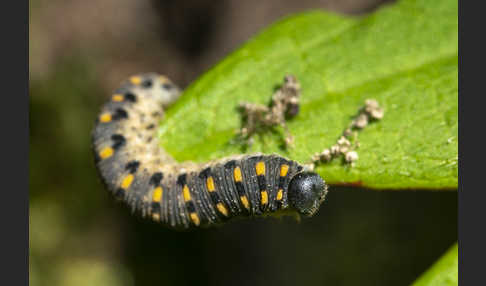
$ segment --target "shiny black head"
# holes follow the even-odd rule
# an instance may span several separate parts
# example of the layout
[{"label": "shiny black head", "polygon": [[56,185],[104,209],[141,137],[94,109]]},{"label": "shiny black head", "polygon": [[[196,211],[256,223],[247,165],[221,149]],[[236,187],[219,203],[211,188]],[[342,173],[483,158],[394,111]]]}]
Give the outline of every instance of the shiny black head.
[{"label": "shiny black head", "polygon": [[318,174],[311,172],[302,172],[295,175],[290,181],[288,189],[288,198],[290,206],[296,209],[300,213],[307,216],[311,216],[316,213],[320,205],[324,200],[327,193],[327,186],[322,178]]}]

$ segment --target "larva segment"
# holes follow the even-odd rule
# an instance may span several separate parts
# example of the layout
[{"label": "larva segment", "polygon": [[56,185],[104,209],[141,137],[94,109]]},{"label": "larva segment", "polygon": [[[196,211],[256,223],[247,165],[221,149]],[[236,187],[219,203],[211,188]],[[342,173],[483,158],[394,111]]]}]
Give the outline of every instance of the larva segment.
[{"label": "larva segment", "polygon": [[277,210],[275,207],[276,188],[275,184],[276,178],[276,169],[278,166],[278,161],[279,163],[278,157],[272,156],[271,159],[267,159],[266,162],[266,170],[267,174],[266,177],[266,181],[268,192],[268,204],[266,207],[266,211],[269,212],[273,212]]},{"label": "larva segment", "polygon": [[219,221],[221,219],[227,218],[229,215],[228,207],[224,202],[222,198],[222,194],[217,190],[216,185],[214,178],[214,174],[212,172],[211,167],[206,167],[201,171],[199,172],[198,177],[199,181],[198,182],[201,193],[201,199],[202,203],[206,208],[211,222]]},{"label": "larva segment", "polygon": [[228,185],[225,175],[225,164],[217,164],[213,165],[208,171],[206,175],[205,184],[207,189],[210,197],[211,203],[216,212],[221,219],[221,221],[225,221],[228,218],[236,216],[239,214],[239,210],[237,204],[233,195],[231,185]]},{"label": "larva segment", "polygon": [[268,198],[268,194],[269,192],[267,184],[267,179],[268,175],[266,166],[266,162],[263,159],[258,161],[255,164],[255,171],[257,178],[259,198],[260,209],[263,213],[267,208],[269,203]]},{"label": "larva segment", "polygon": [[244,213],[251,214],[251,206],[249,197],[250,189],[246,186],[245,182],[249,181],[250,177],[246,174],[244,174],[244,169],[242,163],[244,159],[238,161],[238,164],[236,164],[230,169],[233,169],[229,172],[229,176],[235,186],[235,195],[240,206]]},{"label": "larva segment", "polygon": [[190,226],[189,221],[189,214],[187,210],[186,204],[183,197],[183,184],[180,183],[180,176],[182,175],[178,175],[176,183],[174,187],[174,192],[172,193],[174,196],[172,200],[174,201],[174,209],[176,210],[174,213],[174,217],[176,224],[175,223],[176,226],[180,226],[184,228],[188,228]]},{"label": "larva segment", "polygon": [[137,208],[139,203],[140,192],[145,189],[146,180],[145,182],[144,177],[143,172],[139,172],[140,162],[135,160],[131,160],[124,164],[123,167],[124,171],[120,177],[116,190],[115,196],[121,200],[125,200],[134,212]]},{"label": "larva segment", "polygon": [[199,226],[202,222],[204,223],[208,220],[202,206],[200,193],[198,191],[196,178],[193,173],[188,176],[187,174],[183,174],[178,177],[177,184],[182,187],[182,197],[185,205],[189,220],[189,223],[195,226]]},{"label": "larva segment", "polygon": [[152,192],[151,209],[151,213],[152,219],[156,221],[160,221],[162,216],[161,213],[161,206],[164,188],[163,187],[159,185],[159,186],[153,188]]},{"label": "larva segment", "polygon": [[163,194],[166,192],[165,187],[162,183],[163,176],[165,175],[161,172],[155,172],[149,176],[148,189],[151,190],[151,196],[150,205],[147,212],[153,220],[158,221],[165,221],[166,217],[164,214],[164,210],[163,206],[167,198],[167,196]]},{"label": "larva segment", "polygon": [[280,160],[281,162],[278,167],[277,170],[278,177],[275,183],[276,189],[277,190],[276,197],[275,206],[276,208],[280,208],[284,205],[286,204],[286,196],[284,196],[284,191],[286,188],[286,184],[288,184],[288,177],[290,165],[286,161],[282,160]]},{"label": "larva segment", "polygon": [[264,177],[264,167],[263,167],[265,163],[264,156],[251,156],[244,160],[243,161],[243,165],[244,173],[247,179],[246,182],[247,189],[248,191],[252,214],[256,215],[260,215],[263,213],[261,204],[262,200],[262,193],[263,191],[267,192],[265,185],[266,183]]},{"label": "larva segment", "polygon": [[204,188],[205,184],[204,180],[199,177],[200,173],[192,173],[191,175],[190,184],[194,190],[195,199],[197,204],[198,212],[201,218],[201,225],[209,225],[215,223],[217,219],[214,209],[211,209],[209,204],[210,200],[208,192]]},{"label": "larva segment", "polygon": [[241,196],[246,196],[244,189],[242,184],[244,179],[241,170],[241,165],[240,160],[230,160],[225,163],[223,167],[224,171],[224,180],[228,189],[228,193],[230,197],[231,207],[235,213],[244,215],[248,215],[249,213],[248,209],[245,206],[244,201],[242,202]]},{"label": "larva segment", "polygon": [[214,181],[218,196],[221,198],[221,204],[220,204],[216,204],[216,209],[219,205],[221,209],[223,206],[227,212],[229,217],[233,217],[238,215],[239,213],[238,209],[235,201],[234,203],[233,195],[230,188],[227,185],[225,177],[224,164],[215,164],[211,169],[212,177]]},{"label": "larva segment", "polygon": [[171,205],[170,214],[169,212],[171,226],[178,228],[188,228],[189,226],[186,211],[185,205],[182,198],[182,187],[175,184],[171,186],[173,187],[169,187],[170,191],[169,201]]}]

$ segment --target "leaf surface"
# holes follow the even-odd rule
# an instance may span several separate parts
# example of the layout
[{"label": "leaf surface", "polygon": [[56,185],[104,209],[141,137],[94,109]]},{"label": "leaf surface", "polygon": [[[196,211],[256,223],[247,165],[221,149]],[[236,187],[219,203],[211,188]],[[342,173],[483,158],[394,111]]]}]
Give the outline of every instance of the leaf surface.
[{"label": "leaf surface", "polygon": [[354,167],[345,166],[338,159],[315,170],[330,184],[354,184],[377,189],[457,189],[458,119],[458,43],[457,1],[404,0],[392,5],[386,5],[366,17],[346,17],[320,11],[313,11],[286,18],[270,26],[227,57],[188,87],[179,101],[169,109],[159,128],[160,143],[179,161],[189,160],[201,162],[243,152],[242,144],[234,140],[236,131],[241,127],[241,118],[236,108],[241,101],[265,104],[269,102],[275,87],[281,84],[286,73],[295,74],[302,86],[300,114],[287,123],[295,141],[294,148],[281,148],[283,129],[256,136],[254,144],[245,152],[277,153],[303,163],[308,162],[313,154],[333,145],[367,98],[374,98],[385,108],[385,116],[381,121],[371,124],[359,133],[359,159]]},{"label": "leaf surface", "polygon": [[433,265],[412,284],[412,286],[449,286],[458,285],[458,247],[457,242]]}]

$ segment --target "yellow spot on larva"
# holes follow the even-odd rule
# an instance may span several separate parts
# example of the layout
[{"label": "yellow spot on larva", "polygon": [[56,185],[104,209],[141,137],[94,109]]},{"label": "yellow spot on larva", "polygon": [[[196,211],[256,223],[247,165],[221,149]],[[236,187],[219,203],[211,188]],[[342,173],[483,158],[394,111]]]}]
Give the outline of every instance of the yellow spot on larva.
[{"label": "yellow spot on larva", "polygon": [[265,165],[263,161],[261,161],[257,163],[255,167],[256,169],[256,174],[259,175],[264,175],[265,173]]},{"label": "yellow spot on larva", "polygon": [[213,192],[215,190],[214,181],[212,177],[210,177],[212,176],[208,177],[206,181],[207,187],[209,192]]},{"label": "yellow spot on larva", "polygon": [[113,155],[114,151],[113,148],[109,147],[108,147],[104,148],[104,149],[100,151],[99,156],[102,158],[100,159],[105,159]]},{"label": "yellow spot on larva", "polygon": [[184,201],[186,201],[186,202],[191,200],[191,197],[189,189],[187,185],[184,185],[183,189],[183,193]]},{"label": "yellow spot on larva", "polygon": [[280,171],[280,175],[281,177],[285,177],[287,174],[289,167],[289,165],[283,164],[281,167]]},{"label": "yellow spot on larva", "polygon": [[283,190],[281,189],[279,189],[277,195],[276,199],[279,201],[282,200],[283,196]]},{"label": "yellow spot on larva", "polygon": [[240,196],[240,199],[242,203],[246,209],[249,209],[249,204],[248,200],[246,196]]},{"label": "yellow spot on larva", "polygon": [[221,203],[217,203],[217,205],[216,206],[220,213],[221,213],[225,216],[228,216],[228,212],[225,206]]},{"label": "yellow spot on larva", "polygon": [[169,82],[168,78],[165,76],[159,76],[159,81],[163,84]]},{"label": "yellow spot on larva", "polygon": [[153,202],[160,202],[162,198],[163,191],[162,187],[158,186],[160,187],[155,188],[153,192],[152,198]]},{"label": "yellow spot on larva", "polygon": [[137,76],[133,76],[130,78],[130,82],[135,85],[139,85],[140,84],[142,80],[141,77]]},{"label": "yellow spot on larva", "polygon": [[241,182],[242,180],[242,176],[240,167],[236,167],[234,170],[234,180],[237,182]]},{"label": "yellow spot on larva", "polygon": [[119,94],[115,94],[114,96],[113,94],[112,100],[116,102],[120,102],[124,100],[124,99],[123,95]]},{"label": "yellow spot on larva", "polygon": [[132,174],[130,174],[126,176],[123,180],[121,186],[123,189],[127,189],[132,183],[134,178],[134,175]]},{"label": "yellow spot on larva", "polygon": [[154,213],[153,212],[152,217],[154,221],[159,221],[160,219],[160,214],[158,213]]},{"label": "yellow spot on larva", "polygon": [[199,217],[198,217],[197,213],[193,213],[195,212],[191,213],[190,214],[191,219],[196,226],[198,226],[200,223]]},{"label": "yellow spot on larva", "polygon": [[100,122],[107,123],[105,122],[110,122],[112,119],[112,117],[110,113],[105,113],[101,114],[100,118]]},{"label": "yellow spot on larva", "polygon": [[261,204],[264,205],[268,203],[268,195],[266,191],[261,191]]}]

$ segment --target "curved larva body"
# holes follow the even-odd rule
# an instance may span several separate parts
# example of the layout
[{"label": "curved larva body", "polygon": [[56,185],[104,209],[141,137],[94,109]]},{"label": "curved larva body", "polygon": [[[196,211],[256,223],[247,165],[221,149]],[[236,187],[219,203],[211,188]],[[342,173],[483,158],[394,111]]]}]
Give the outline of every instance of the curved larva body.
[{"label": "curved larva body", "polygon": [[[237,155],[202,164],[190,162],[177,163],[159,146],[156,132],[158,123],[163,118],[163,108],[175,102],[181,91],[165,77],[152,74],[133,77],[116,91],[109,102],[104,105],[92,134],[96,163],[102,178],[110,191],[144,216],[160,222],[174,228],[188,228],[192,226],[206,226],[216,224],[231,218],[241,216],[255,216],[289,209],[288,192],[290,180],[298,173],[302,173],[303,167],[296,162],[276,155]],[[307,213],[311,215],[318,209],[316,205]],[[319,205],[324,197],[327,187],[319,198]]]}]

